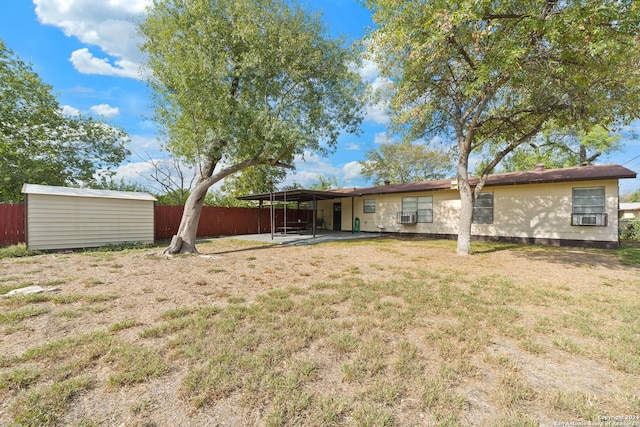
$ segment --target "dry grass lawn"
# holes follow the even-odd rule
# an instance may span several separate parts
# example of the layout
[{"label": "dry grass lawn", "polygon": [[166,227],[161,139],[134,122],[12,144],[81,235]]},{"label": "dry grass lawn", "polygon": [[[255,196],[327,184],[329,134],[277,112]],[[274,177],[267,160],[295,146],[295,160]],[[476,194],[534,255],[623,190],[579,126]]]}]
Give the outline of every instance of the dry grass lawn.
[{"label": "dry grass lawn", "polygon": [[31,284],[60,290],[27,296],[0,298],[0,425],[143,426],[550,426],[565,422],[599,422],[611,417],[625,417],[629,425],[640,425],[640,264],[620,262],[620,251],[485,244],[476,244],[473,257],[456,257],[454,242],[386,238],[301,246],[275,246],[221,239],[198,246],[204,256],[163,257],[158,248],[49,254],[0,259],[0,294]]}]

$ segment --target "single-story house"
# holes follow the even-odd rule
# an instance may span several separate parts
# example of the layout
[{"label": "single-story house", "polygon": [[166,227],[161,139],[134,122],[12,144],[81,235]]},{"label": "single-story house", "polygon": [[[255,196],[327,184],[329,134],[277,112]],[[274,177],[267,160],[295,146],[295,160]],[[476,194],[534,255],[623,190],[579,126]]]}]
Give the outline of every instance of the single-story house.
[{"label": "single-story house", "polygon": [[146,193],[72,188],[29,184],[24,184],[22,191],[26,196],[25,211],[26,233],[26,241],[28,249],[46,250],[96,247],[127,242],[154,243],[154,213],[155,197]]},{"label": "single-story house", "polygon": [[[619,165],[596,165],[559,169],[545,169],[541,164],[531,171],[495,174],[489,176],[473,210],[472,239],[524,243],[610,248],[619,247],[618,228],[619,179],[636,178],[636,173]],[[439,238],[456,238],[461,204],[456,179],[439,180],[306,193],[303,189],[288,193],[288,200],[312,201],[315,207],[314,215],[331,230],[352,231],[358,229],[363,232],[416,234]],[[282,192],[274,194],[266,194],[241,197],[247,200],[282,200]],[[478,181],[472,178],[472,186]]]},{"label": "single-story house", "polygon": [[637,203],[620,203],[619,208],[619,218],[626,220],[640,220],[640,203],[636,202]]}]

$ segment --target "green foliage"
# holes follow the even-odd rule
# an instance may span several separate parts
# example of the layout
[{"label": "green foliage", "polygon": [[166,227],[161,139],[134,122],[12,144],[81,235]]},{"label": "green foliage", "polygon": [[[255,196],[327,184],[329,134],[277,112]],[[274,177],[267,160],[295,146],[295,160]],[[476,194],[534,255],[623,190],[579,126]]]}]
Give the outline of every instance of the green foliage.
[{"label": "green foliage", "polygon": [[98,189],[119,191],[142,192],[149,192],[149,189],[146,187],[137,183],[132,182],[128,182],[123,179],[119,181],[109,178],[102,176],[98,182],[92,183],[91,188]]},{"label": "green foliage", "polygon": [[109,175],[109,168],[119,164],[130,153],[125,147],[128,138],[123,131],[89,118],[64,116],[50,86],[41,81],[30,65],[20,60],[0,39],[0,202],[18,202],[22,200],[21,190],[24,183],[55,185],[73,185],[92,183],[97,172]]},{"label": "green foliage", "polygon": [[177,189],[168,190],[165,194],[157,195],[156,198],[157,199],[156,204],[159,205],[177,206],[184,205],[191,192],[190,190],[182,188],[175,188]]},{"label": "green foliage", "polygon": [[5,258],[27,257],[36,255],[40,253],[40,252],[27,249],[26,244],[22,243],[21,244],[13,245],[5,247],[0,248],[0,259]]},{"label": "green foliage", "polygon": [[318,181],[306,187],[311,190],[323,191],[328,190],[332,188],[339,188],[338,179],[336,176],[326,176],[318,175],[317,178]]},{"label": "green foliage", "polygon": [[[454,8],[445,0],[416,3],[398,9],[396,0],[368,0],[379,28],[371,37],[376,43],[375,59],[381,64],[383,74],[399,80],[392,88],[391,104],[396,130],[406,125],[410,134],[417,136],[442,132],[454,134],[457,138],[470,136],[471,149],[478,149],[486,142],[501,143],[504,148],[526,136],[528,140],[539,133],[543,125],[553,120],[557,128],[591,129],[594,123],[606,125],[628,121],[638,116],[637,93],[639,74],[633,58],[639,48],[635,42],[640,16],[639,6],[630,0],[622,1],[550,2],[541,0],[524,3],[517,0],[503,1],[498,3],[470,0],[458,2]],[[576,29],[569,34],[567,28]]]},{"label": "green foliage", "polygon": [[640,221],[628,221],[624,226],[620,235],[620,238],[626,240],[640,240]]},{"label": "green foliage", "polygon": [[621,199],[622,202],[630,202],[628,203],[636,202],[640,202],[640,188],[633,192],[634,193],[624,195]]},{"label": "green foliage", "polygon": [[366,161],[362,162],[362,175],[372,181],[377,185],[382,185],[387,179],[392,183],[403,183],[444,178],[452,169],[451,155],[442,148],[431,148],[427,145],[413,142],[402,142],[398,143],[387,143],[380,145],[379,150],[373,149],[366,152]]},{"label": "green foliage", "polygon": [[157,0],[140,29],[144,42],[141,48],[149,55],[148,66],[151,72],[150,84],[155,92],[156,118],[163,126],[169,138],[168,149],[179,158],[195,163],[201,161],[201,179],[209,178],[218,162],[224,159],[229,165],[249,160],[253,164],[274,163],[278,160],[291,161],[294,154],[335,146],[340,130],[356,131],[360,122],[359,109],[359,95],[362,90],[360,79],[350,66],[354,56],[341,45],[341,41],[327,38],[319,20],[298,7],[281,0],[255,1]]},{"label": "green foliage", "polygon": [[223,192],[228,193],[233,196],[244,196],[252,194],[257,194],[266,193],[277,187],[279,183],[283,181],[286,176],[286,170],[282,168],[278,168],[268,165],[258,165],[240,172],[226,179],[222,187]]},{"label": "green foliage", "polygon": [[543,132],[540,136],[528,144],[520,146],[504,159],[501,169],[505,171],[516,171],[531,170],[539,163],[544,164],[546,168],[563,168],[593,164],[601,155],[620,149],[620,134],[613,134],[601,126],[596,126],[588,132],[552,130]]},{"label": "green foliage", "polygon": [[251,201],[238,200],[235,195],[229,194],[219,190],[209,191],[206,196],[204,203],[205,206],[230,207],[256,207]]}]

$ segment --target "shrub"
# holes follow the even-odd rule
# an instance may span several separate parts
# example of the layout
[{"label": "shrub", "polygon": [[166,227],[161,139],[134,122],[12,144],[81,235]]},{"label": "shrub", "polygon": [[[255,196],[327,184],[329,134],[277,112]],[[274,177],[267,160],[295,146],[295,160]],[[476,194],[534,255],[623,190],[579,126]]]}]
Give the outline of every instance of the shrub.
[{"label": "shrub", "polygon": [[5,258],[11,258],[24,257],[36,255],[40,253],[40,252],[27,249],[26,244],[22,243],[21,244],[13,245],[5,247],[0,247],[0,259]]},{"label": "shrub", "polygon": [[624,240],[640,240],[640,221],[629,221],[623,228],[621,233],[620,238]]}]

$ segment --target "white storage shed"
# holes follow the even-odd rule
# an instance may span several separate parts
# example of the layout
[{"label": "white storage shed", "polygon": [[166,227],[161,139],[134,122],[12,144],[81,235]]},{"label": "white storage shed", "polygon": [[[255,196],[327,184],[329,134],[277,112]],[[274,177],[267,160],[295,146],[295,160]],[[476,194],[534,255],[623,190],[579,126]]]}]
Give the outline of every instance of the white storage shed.
[{"label": "white storage shed", "polygon": [[26,196],[26,241],[28,249],[44,250],[67,249],[96,247],[127,242],[154,243],[154,206],[156,199],[151,195],[146,193],[84,189],[28,184],[24,184],[22,191]]}]

